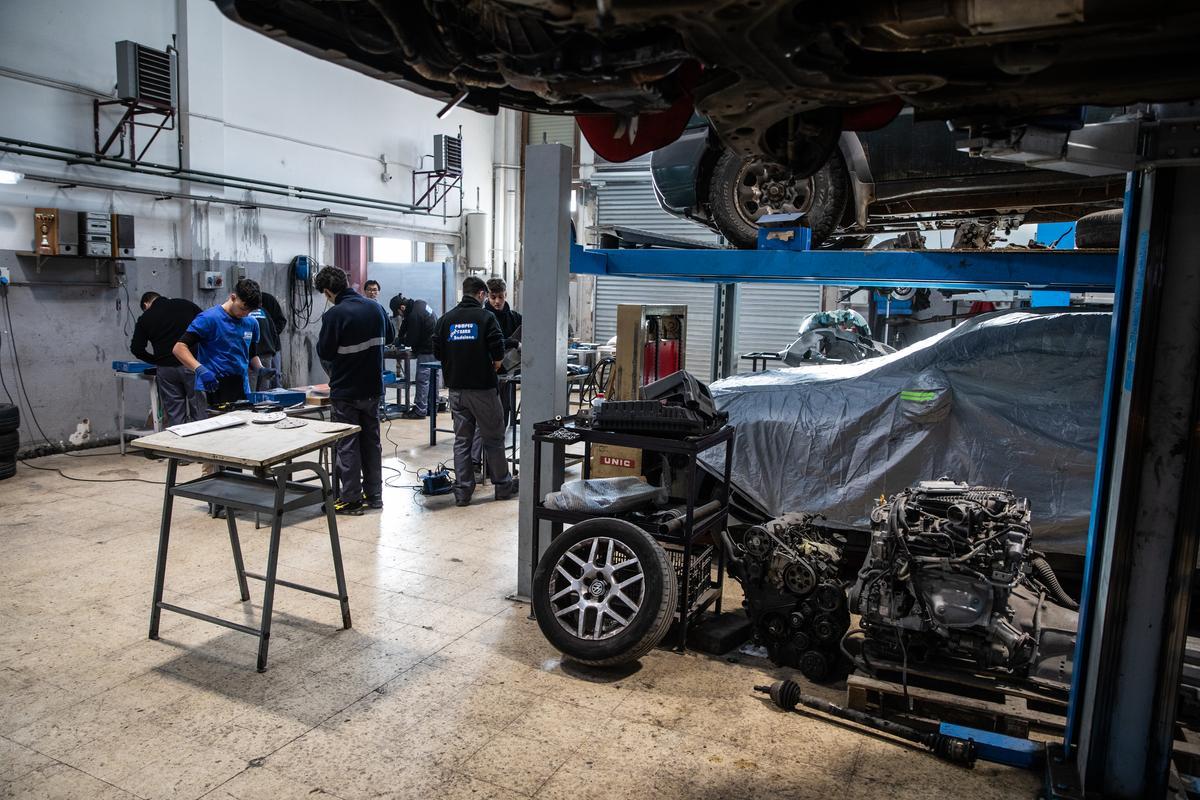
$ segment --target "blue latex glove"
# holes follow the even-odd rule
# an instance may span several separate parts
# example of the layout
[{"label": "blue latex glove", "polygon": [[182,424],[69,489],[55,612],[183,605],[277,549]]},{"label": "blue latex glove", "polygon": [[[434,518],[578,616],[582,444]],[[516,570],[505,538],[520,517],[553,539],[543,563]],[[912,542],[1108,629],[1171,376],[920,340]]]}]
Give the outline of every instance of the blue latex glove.
[{"label": "blue latex glove", "polygon": [[218,387],[218,377],[212,370],[203,365],[199,365],[195,372],[196,380],[196,388],[207,391],[215,391]]}]

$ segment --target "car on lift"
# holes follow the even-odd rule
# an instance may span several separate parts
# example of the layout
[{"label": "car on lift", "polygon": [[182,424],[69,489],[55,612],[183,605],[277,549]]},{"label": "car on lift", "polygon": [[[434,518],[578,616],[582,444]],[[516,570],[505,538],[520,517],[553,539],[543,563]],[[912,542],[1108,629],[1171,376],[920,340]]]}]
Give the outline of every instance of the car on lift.
[{"label": "car on lift", "polygon": [[1193,2],[1166,0],[1152,4],[1089,0],[962,0],[943,2],[865,0],[857,3],[811,3],[795,0],[631,0],[617,3],[562,0],[461,0],[454,2],[379,0],[213,0],[228,18],[305,52],[454,105],[490,113],[502,108],[575,115],[597,154],[619,162],[666,145],[681,134],[694,108],[704,114],[727,149],[743,158],[764,157],[805,178],[823,168],[838,147],[841,132],[871,130],[889,122],[905,105],[915,108],[921,119],[951,120],[970,138],[1005,134],[1027,123],[1076,127],[1081,103],[1112,106],[1200,98],[1200,63],[1194,47],[1200,32],[1200,6]]},{"label": "car on lift", "polygon": [[[651,153],[651,171],[654,190],[660,206],[670,214],[706,225],[738,248],[754,248],[759,218],[768,214],[803,212],[815,244],[836,247],[863,246],[872,234],[920,229],[953,228],[969,221],[1011,229],[1022,223],[1074,221],[1094,211],[1119,208],[1124,190],[1124,176],[1085,176],[1027,168],[1010,162],[976,159],[955,149],[953,133],[942,121],[918,122],[907,111],[877,131],[842,134],[838,148],[820,170],[805,178],[780,165],[757,158],[746,159],[724,146],[708,122],[697,113],[678,140]],[[1110,110],[1088,109],[1093,119],[1109,118]],[[1116,242],[1091,239],[1092,246],[1116,246]]]}]

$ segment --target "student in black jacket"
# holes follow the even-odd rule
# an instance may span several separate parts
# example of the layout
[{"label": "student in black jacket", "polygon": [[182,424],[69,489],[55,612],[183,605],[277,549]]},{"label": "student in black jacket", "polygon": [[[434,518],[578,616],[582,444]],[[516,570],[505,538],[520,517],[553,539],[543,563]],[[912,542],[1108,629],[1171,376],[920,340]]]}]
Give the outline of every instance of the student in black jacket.
[{"label": "student in black jacket", "polygon": [[522,315],[510,307],[507,301],[507,288],[506,283],[502,278],[494,277],[487,281],[488,296],[485,307],[495,315],[500,326],[505,340],[504,345],[506,350],[518,346],[518,342],[513,338],[515,333],[522,327]]},{"label": "student in black jacket", "polygon": [[[519,332],[522,325],[522,315],[511,308],[507,300],[507,284],[502,278],[494,277],[487,280],[488,294],[483,307],[495,315],[503,336],[505,351],[519,347]],[[472,460],[477,473],[482,469],[482,440],[478,430],[472,448]],[[511,414],[509,393],[501,390],[500,395],[505,430]]]},{"label": "student in black jacket", "polygon": [[[152,290],[142,294],[141,305],[144,312],[135,323],[130,348],[136,358],[156,366],[156,385],[167,425],[171,426],[200,419],[205,416],[201,400],[195,390],[195,374],[183,365],[171,352],[175,344],[202,309],[187,299],[163,297]],[[152,346],[153,353],[146,350],[147,342]]]},{"label": "student in black jacket", "polygon": [[260,334],[256,350],[263,368],[250,375],[251,391],[262,391],[282,386],[282,346],[281,337],[287,326],[287,319],[277,299],[269,293],[261,292],[261,307],[250,314],[258,321]]},{"label": "student in black jacket", "polygon": [[471,457],[472,441],[477,429],[481,432],[485,465],[495,488],[494,499],[501,500],[516,496],[519,482],[509,472],[503,444],[504,422],[497,387],[496,372],[503,357],[503,336],[495,316],[482,307],[487,288],[480,278],[469,277],[463,281],[463,300],[438,320],[433,338],[434,354],[442,363],[443,376],[449,391],[449,403],[454,425],[455,498],[458,506],[468,505],[476,484]]},{"label": "student in black jacket", "polygon": [[390,306],[400,323],[396,343],[409,348],[415,357],[416,365],[416,384],[413,399],[413,407],[402,416],[407,419],[422,419],[428,414],[428,399],[431,370],[421,368],[422,364],[435,361],[432,340],[436,319],[425,300],[404,297],[398,293],[390,302]]},{"label": "student in black jacket", "polygon": [[360,426],[361,432],[338,441],[338,472],[341,494],[333,509],[339,514],[362,515],[364,500],[370,508],[382,508],[382,459],[378,408],[383,392],[383,348],[396,334],[386,311],[378,304],[361,296],[347,285],[346,273],[336,267],[325,267],[315,276],[314,285],[333,306],[324,313],[317,346],[318,357],[331,363],[329,386],[333,420]]}]

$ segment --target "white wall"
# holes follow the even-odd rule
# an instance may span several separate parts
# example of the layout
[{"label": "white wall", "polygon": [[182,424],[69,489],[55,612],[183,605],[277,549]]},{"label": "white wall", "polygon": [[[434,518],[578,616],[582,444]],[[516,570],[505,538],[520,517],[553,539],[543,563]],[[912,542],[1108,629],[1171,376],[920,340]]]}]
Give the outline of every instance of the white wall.
[{"label": "white wall", "polygon": [[[196,169],[405,203],[413,201],[411,175],[432,148],[434,133],[464,134],[464,208],[492,212],[493,194],[516,186],[516,176],[496,177],[492,148],[502,147],[501,159],[513,157],[512,118],[499,127],[495,119],[459,108],[442,121],[434,117],[442,104],[307,55],[229,22],[209,0],[0,0],[0,136],[92,152],[92,99],[110,97],[115,86],[115,42],[127,39],[161,50],[174,42],[180,53],[179,101],[185,145],[180,155],[176,133],[163,133],[144,159]],[[331,262],[331,233],[344,232],[456,245],[461,234],[457,193],[450,200],[447,218],[395,213],[242,191],[0,153],[0,169],[307,209],[329,208],[364,220],[314,219],[304,214],[183,199],[161,200],[123,190],[60,187],[28,178],[15,186],[0,185],[0,266],[12,270],[14,282],[7,290],[21,363],[36,414],[50,441],[59,444],[83,417],[90,418],[99,437],[114,433],[115,388],[109,361],[128,358],[129,302],[149,288],[209,305],[222,298],[196,290],[194,272],[240,263],[287,307],[287,262],[300,253]],[[51,262],[38,271],[33,260],[15,253],[32,249],[34,207],[131,213],[137,218],[136,259],[127,263],[127,287],[111,289],[102,284],[55,286],[52,281],[95,281],[90,262]],[[284,338],[285,366],[296,382],[320,375],[311,352],[315,325]],[[488,225],[488,253],[517,254],[515,219],[506,219],[503,215]],[[38,444],[44,438],[31,426],[23,403],[22,448]],[[12,377],[15,367],[7,335],[0,351],[0,373]],[[142,389],[130,397],[131,417],[146,403]],[[383,154],[393,180],[381,181]],[[514,197],[505,207],[514,215],[519,209]],[[44,358],[46,343],[53,343],[53,358]],[[107,133],[117,112],[108,112]]]},{"label": "white wall", "polygon": [[[431,150],[434,133],[464,133],[464,207],[480,210],[492,211],[494,118],[460,109],[437,121],[440,103],[306,55],[226,20],[209,0],[40,0],[36,3],[0,0],[0,109],[0,135],[89,151],[92,147],[92,94],[108,95],[115,85],[114,42],[125,38],[162,49],[178,35],[186,164],[193,168],[400,202],[412,201],[411,173]],[[194,225],[187,203],[155,201],[85,189],[62,190],[28,180],[17,187],[0,188],[0,249],[28,250],[32,236],[31,208],[37,205],[130,212],[139,215],[138,254],[254,261],[285,260],[308,249],[309,227],[304,216],[264,210],[250,223],[215,203],[201,224]],[[201,195],[222,195],[218,187],[152,179],[96,168],[60,166],[57,162],[0,155],[4,169],[189,190]],[[331,206],[334,210],[371,218],[368,225],[326,224],[326,230],[368,231],[374,225],[426,233],[422,240],[445,240],[459,233],[459,220]],[[145,159],[172,164],[177,159],[175,134],[163,133]],[[327,204],[262,195],[260,201],[295,207],[318,208]],[[387,159],[391,182],[381,182],[381,154]],[[76,84],[80,92],[37,82]],[[450,215],[458,212],[456,195],[449,204]]]}]

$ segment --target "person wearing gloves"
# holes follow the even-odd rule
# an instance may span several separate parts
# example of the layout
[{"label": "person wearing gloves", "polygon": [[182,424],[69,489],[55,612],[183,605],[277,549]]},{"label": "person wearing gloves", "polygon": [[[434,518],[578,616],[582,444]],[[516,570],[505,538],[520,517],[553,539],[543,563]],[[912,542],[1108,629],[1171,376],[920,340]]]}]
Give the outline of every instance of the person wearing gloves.
[{"label": "person wearing gloves", "polygon": [[253,391],[262,391],[280,387],[282,383],[282,335],[287,327],[287,319],[277,299],[271,294],[264,291],[261,295],[261,307],[251,314],[258,321],[260,337],[256,352],[263,366],[263,370],[251,374],[250,384]]},{"label": "person wearing gloves", "polygon": [[261,306],[261,292],[257,282],[244,278],[238,281],[233,292],[221,305],[210,307],[196,316],[174,347],[172,353],[183,366],[194,371],[197,391],[202,390],[208,405],[212,406],[246,399],[250,393],[249,369],[261,370],[262,364],[255,352],[260,336],[258,323],[250,314]]},{"label": "person wearing gloves", "polygon": [[346,273],[338,267],[327,266],[317,273],[313,285],[333,305],[323,314],[317,345],[317,356],[331,364],[329,385],[333,420],[360,426],[359,432],[337,442],[339,497],[333,507],[337,514],[362,515],[364,502],[369,508],[382,509],[382,452],[378,410],[383,391],[383,348],[396,334],[387,313],[381,305],[364,297],[348,286]]}]

